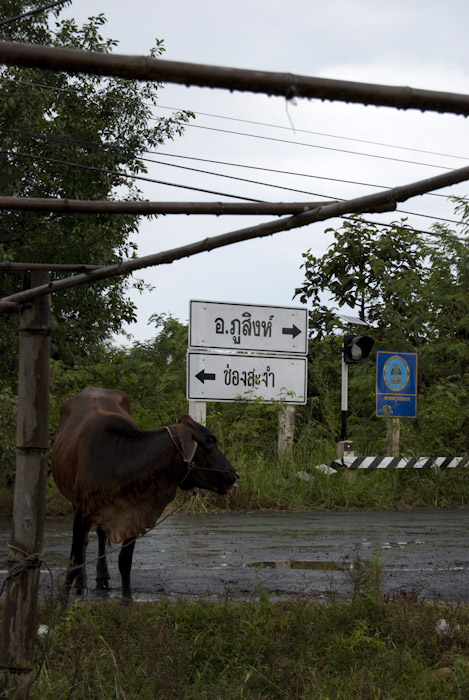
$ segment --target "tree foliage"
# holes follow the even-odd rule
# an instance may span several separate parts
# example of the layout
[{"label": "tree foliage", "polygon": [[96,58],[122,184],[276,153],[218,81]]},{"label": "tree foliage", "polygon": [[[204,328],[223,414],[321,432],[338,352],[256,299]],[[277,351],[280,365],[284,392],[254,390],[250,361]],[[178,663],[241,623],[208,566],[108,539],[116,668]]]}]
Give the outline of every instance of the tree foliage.
[{"label": "tree foliage", "polygon": [[[168,118],[152,119],[152,108],[156,103],[159,85],[151,83],[4,66],[0,71],[2,98],[0,105],[0,130],[3,146],[0,152],[0,189],[4,196],[56,197],[101,200],[142,198],[133,176],[146,172],[144,153],[181,134],[190,113],[177,112]],[[129,215],[73,215],[41,214],[4,210],[0,215],[0,257],[8,261],[110,265],[137,254],[135,236],[138,230],[139,218]],[[135,321],[135,308],[126,294],[131,284],[142,287],[141,281],[115,277],[110,281],[69,290],[53,298],[53,356],[71,365],[77,357],[91,356],[103,341],[121,329],[123,322]],[[59,20],[59,8],[13,22],[2,27],[3,39],[32,42],[109,53],[117,46],[115,41],[102,37],[105,16],[92,17],[81,27],[73,20]],[[1,318],[0,349],[6,373],[13,372],[16,320]],[[43,5],[41,1],[5,0],[0,5],[0,20],[16,16],[25,11]],[[1,273],[0,294],[4,296],[22,289],[23,279],[16,273]],[[150,53],[157,58],[164,50],[163,41],[157,40]]]},{"label": "tree foliage", "polygon": [[155,329],[155,337],[145,342],[138,342],[129,347],[118,347],[108,344],[102,347],[99,355],[94,362],[77,363],[74,367],[67,367],[62,361],[53,361],[51,368],[52,385],[51,400],[51,432],[53,438],[58,422],[59,409],[62,403],[88,385],[124,390],[130,396],[132,413],[140,427],[153,428],[176,422],[181,414],[187,411],[187,403],[185,399],[185,356],[187,348],[187,327],[169,315],[155,315],[152,319]]},{"label": "tree foliage", "polygon": [[[468,450],[469,414],[466,398],[469,388],[469,204],[467,200],[456,199],[456,212],[462,221],[457,232],[445,225],[435,224],[429,237],[408,228],[404,219],[389,230],[368,223],[360,216],[353,216],[337,230],[327,229],[334,234],[334,242],[322,258],[317,258],[308,250],[304,255],[305,282],[295,291],[303,303],[312,302],[309,394],[318,397],[316,420],[331,427],[331,437],[339,435],[340,403],[340,349],[343,333],[347,328],[337,316],[342,308],[370,324],[369,334],[376,340],[371,360],[377,350],[418,353],[418,420],[402,422],[401,445],[404,451],[423,454],[431,451],[446,454],[464,453]],[[372,361],[366,364],[353,366],[349,374],[350,432],[369,453],[383,453],[384,433],[383,420],[374,418],[375,386],[374,365]],[[352,332],[362,333],[364,328],[357,326]]]}]

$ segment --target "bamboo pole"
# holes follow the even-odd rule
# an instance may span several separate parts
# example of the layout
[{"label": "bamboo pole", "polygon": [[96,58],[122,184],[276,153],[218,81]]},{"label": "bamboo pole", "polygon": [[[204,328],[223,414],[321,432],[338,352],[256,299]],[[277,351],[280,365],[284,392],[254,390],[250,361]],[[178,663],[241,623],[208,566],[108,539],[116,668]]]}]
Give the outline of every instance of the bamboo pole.
[{"label": "bamboo pole", "polygon": [[[36,298],[30,307],[22,312],[19,325],[19,365],[16,476],[14,498],[12,531],[8,557],[9,573],[3,623],[1,665],[5,672],[5,683],[8,696],[20,700],[28,698],[34,662],[34,645],[37,629],[37,603],[44,527],[46,479],[49,443],[49,367],[50,345],[50,299],[46,296]],[[50,274],[45,271],[32,271],[31,286],[47,284]]]},{"label": "bamboo pole", "polygon": [[141,56],[94,52],[75,49],[2,41],[0,45],[0,62],[9,65],[144,80],[250,92],[282,96],[288,99],[301,98],[342,101],[371,105],[395,107],[401,109],[413,109],[469,115],[469,95],[417,89],[412,88],[311,77],[287,73],[269,72],[164,60]]},{"label": "bamboo pole", "polygon": [[469,166],[450,172],[370,195],[332,204],[276,221],[272,221],[197,241],[177,248],[133,259],[65,279],[59,280],[5,297],[0,302],[8,302],[23,303],[41,295],[48,294],[139,270],[147,267],[171,263],[179,259],[240,242],[272,235],[282,231],[286,231],[347,214],[356,213],[393,211],[398,203],[413,197],[469,179]]},{"label": "bamboo pole", "polygon": [[148,215],[164,214],[227,215],[283,215],[299,213],[337,202],[336,200],[309,202],[206,202],[161,202],[139,201],[102,201],[43,198],[9,197],[0,197],[0,210],[15,210],[30,211],[42,213],[75,213],[94,214],[98,213]]},{"label": "bamboo pole", "polygon": [[0,263],[0,270],[9,271],[22,271],[39,270],[63,272],[84,272],[99,269],[105,266],[101,265],[75,264],[34,263],[28,262],[17,262],[5,261]]}]

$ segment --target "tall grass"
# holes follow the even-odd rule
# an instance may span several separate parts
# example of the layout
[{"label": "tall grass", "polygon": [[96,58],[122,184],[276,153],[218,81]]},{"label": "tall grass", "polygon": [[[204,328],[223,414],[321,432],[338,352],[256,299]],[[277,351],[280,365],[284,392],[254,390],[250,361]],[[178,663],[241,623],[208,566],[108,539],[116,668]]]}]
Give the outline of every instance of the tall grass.
[{"label": "tall grass", "polygon": [[[424,508],[456,508],[469,506],[468,474],[466,470],[442,470],[435,468],[424,470],[345,470],[332,474],[326,474],[316,468],[318,461],[314,457],[306,461],[269,459],[260,454],[253,457],[242,453],[229,457],[241,474],[241,484],[238,489],[223,497],[209,492],[198,490],[194,499],[179,491],[170,508],[176,507],[184,512],[201,512],[235,510],[283,510],[296,511],[319,510],[406,510]],[[71,504],[59,493],[50,477],[47,492],[47,515],[52,516],[70,515],[72,511]],[[0,488],[0,517],[11,516],[13,489]]]},{"label": "tall grass", "polygon": [[[31,700],[51,700],[67,698],[82,700],[136,699],[233,700],[241,698],[264,700],[285,698],[303,700],[389,700],[467,698],[469,694],[469,610],[467,606],[433,604],[414,597],[383,598],[379,589],[380,572],[378,563],[357,561],[354,571],[355,593],[352,602],[334,602],[332,597],[323,604],[301,598],[294,602],[272,603],[261,589],[257,600],[241,604],[225,599],[219,602],[137,604],[128,609],[119,603],[73,604],[61,613],[51,636],[45,664],[31,691]],[[48,623],[47,610],[44,606],[41,621]],[[42,643],[38,642],[38,663],[43,651]]]},{"label": "tall grass", "polygon": [[[300,511],[320,509],[337,510],[385,510],[398,509],[467,507],[469,503],[468,475],[466,470],[442,470],[435,468],[424,470],[345,470],[332,474],[327,474],[316,468],[316,460],[304,462],[295,459],[291,460],[266,459],[260,454],[255,460],[240,453],[233,461],[242,478],[240,487],[224,498],[207,492],[199,492],[198,497],[187,502],[183,507],[198,512],[213,510],[281,510]],[[184,504],[180,496],[175,503]]]},{"label": "tall grass", "polygon": [[[243,510],[382,509],[441,508],[469,506],[468,471],[455,469],[443,471],[437,468],[426,470],[360,470],[352,472],[346,470],[333,474],[325,474],[316,466],[329,464],[336,458],[336,446],[328,427],[312,422],[303,423],[297,431],[291,454],[280,460],[277,453],[278,405],[258,405],[254,403],[219,407],[212,405],[208,423],[217,436],[221,448],[242,476],[240,489],[224,498],[205,492],[200,492],[198,498],[186,500],[180,492],[174,504],[185,510],[198,512],[233,509]],[[71,508],[50,480],[47,495],[49,515],[71,514]],[[385,454],[382,442],[373,442],[373,435],[358,434],[361,446],[356,451],[362,454]],[[11,492],[5,487],[0,489],[0,515],[11,515]]]}]

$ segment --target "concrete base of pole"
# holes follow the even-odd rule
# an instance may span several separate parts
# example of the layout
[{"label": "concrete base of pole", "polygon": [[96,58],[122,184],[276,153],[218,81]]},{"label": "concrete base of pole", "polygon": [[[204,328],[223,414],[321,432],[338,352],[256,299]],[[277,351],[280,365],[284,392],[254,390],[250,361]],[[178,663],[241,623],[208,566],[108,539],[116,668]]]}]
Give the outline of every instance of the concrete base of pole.
[{"label": "concrete base of pole", "polygon": [[344,440],[337,443],[337,459],[341,459],[344,457],[354,456],[354,452],[353,441]]}]

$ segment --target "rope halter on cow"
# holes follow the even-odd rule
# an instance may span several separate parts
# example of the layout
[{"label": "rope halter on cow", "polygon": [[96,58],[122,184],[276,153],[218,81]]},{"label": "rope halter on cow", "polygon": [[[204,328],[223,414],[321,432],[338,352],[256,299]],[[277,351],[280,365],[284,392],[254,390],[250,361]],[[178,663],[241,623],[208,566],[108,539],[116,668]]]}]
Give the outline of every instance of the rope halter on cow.
[{"label": "rope halter on cow", "polygon": [[195,466],[193,459],[197,448],[197,443],[195,443],[195,446],[191,456],[189,458],[185,455],[171,429],[170,426],[164,426],[168,433],[174,445],[179,453],[182,457],[183,461],[187,466],[187,472],[177,486],[180,486],[187,478],[192,470]]}]

